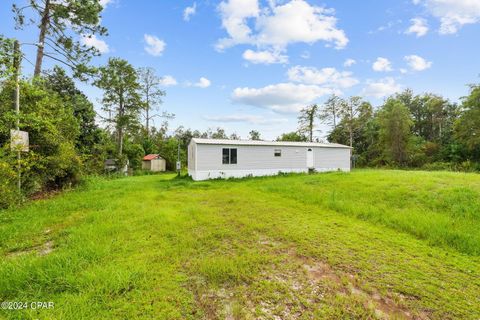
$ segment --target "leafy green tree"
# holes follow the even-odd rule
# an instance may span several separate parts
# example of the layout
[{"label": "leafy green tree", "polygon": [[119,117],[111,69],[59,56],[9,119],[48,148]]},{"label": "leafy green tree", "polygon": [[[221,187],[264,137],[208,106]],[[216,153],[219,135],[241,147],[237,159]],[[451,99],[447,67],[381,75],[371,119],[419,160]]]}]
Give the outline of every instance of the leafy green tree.
[{"label": "leafy green tree", "polygon": [[44,56],[69,66],[79,75],[86,70],[86,64],[90,61],[91,57],[100,53],[98,49],[89,46],[76,39],[78,35],[89,38],[98,35],[106,35],[107,29],[100,24],[101,20],[101,13],[103,8],[99,0],[64,0],[60,1],[52,0],[29,0],[28,5],[21,7],[14,4],[13,9],[18,29],[22,29],[27,25],[33,24],[38,27],[38,41],[34,72],[34,76],[39,76],[42,71],[42,67]]},{"label": "leafy green tree", "polygon": [[7,77],[12,74],[13,63],[13,40],[11,39],[5,38],[4,36],[0,35],[0,80]]},{"label": "leafy green tree", "polygon": [[212,132],[209,134],[209,138],[214,139],[228,139],[228,136],[226,134],[224,129],[218,127],[217,129],[216,127],[216,131]]},{"label": "leafy green tree", "polygon": [[[358,113],[352,121],[346,121],[346,119],[342,119],[335,129],[334,128],[328,136],[328,141],[348,145],[352,138],[352,146],[354,149],[355,155],[359,157],[356,164],[363,165],[372,159],[368,154],[372,151],[368,149],[376,143],[376,137],[375,132],[378,128],[374,122],[374,115],[373,108],[369,102],[363,102],[358,109]],[[350,129],[353,128],[353,136],[350,135]]]},{"label": "leafy green tree", "polygon": [[[30,152],[23,154],[21,163],[24,192],[30,194],[46,188],[55,188],[67,186],[76,183],[81,175],[82,167],[81,159],[76,152],[75,143],[80,131],[79,124],[73,113],[72,106],[64,102],[60,96],[46,89],[41,81],[30,83],[21,80],[20,84],[21,96],[21,106],[20,129],[29,132],[30,140]],[[11,99],[14,88],[13,84],[9,83],[0,92],[0,145],[8,144],[9,138],[9,130],[15,126],[15,116],[13,111]]]},{"label": "leafy green tree", "polygon": [[384,150],[387,160],[404,167],[408,162],[409,146],[412,136],[411,129],[413,122],[412,118],[408,109],[402,102],[394,98],[389,98],[384,105],[379,113],[379,130],[380,140],[385,149]]},{"label": "leafy green tree", "polygon": [[304,133],[294,132],[290,132],[288,133],[283,133],[281,136],[277,137],[276,141],[285,141],[300,142],[304,142],[308,141],[308,137],[303,134]]},{"label": "leafy green tree", "polygon": [[351,96],[348,100],[344,102],[339,104],[340,110],[339,108],[339,113],[342,119],[344,127],[347,129],[349,136],[349,146],[353,148],[354,140],[354,133],[357,128],[358,122],[356,119],[362,108],[365,103],[361,97],[357,96]]},{"label": "leafy green tree", "polygon": [[181,148],[186,150],[189,143],[192,138],[198,138],[202,135],[201,134],[198,130],[193,131],[189,129],[185,129],[182,125],[176,129],[174,133],[174,137],[180,141],[181,147]]},{"label": "leafy green tree", "polygon": [[449,102],[449,101],[438,95],[428,93],[421,95],[414,95],[413,91],[408,89],[394,96],[395,98],[402,102],[409,110],[413,118],[414,123],[412,128],[412,132],[426,141],[438,142],[443,138],[445,134],[448,134],[452,127],[453,121],[456,117],[457,111],[456,105]]},{"label": "leafy green tree", "polygon": [[314,141],[313,140],[313,133],[315,130],[315,120],[318,118],[319,114],[318,115],[319,109],[317,104],[314,104],[309,106],[302,109],[298,118],[299,126],[299,132],[306,134],[308,137],[310,142]]},{"label": "leafy green tree", "polygon": [[319,115],[321,121],[331,126],[334,131],[337,126],[338,120],[340,112],[342,105],[346,103],[343,99],[334,94],[324,103]]},{"label": "leafy green tree", "polygon": [[261,136],[259,131],[255,130],[251,130],[249,133],[249,140],[261,140]]},{"label": "leafy green tree", "polygon": [[145,151],[143,147],[140,143],[136,143],[133,139],[126,139],[125,141],[125,145],[124,150],[125,154],[129,160],[129,167],[135,170],[141,169],[142,161],[143,156],[145,155]]},{"label": "leafy green tree", "polygon": [[465,146],[469,153],[469,158],[479,161],[480,159],[480,85],[472,85],[468,96],[463,99],[461,107],[463,112],[455,124],[455,136],[458,141]]},{"label": "leafy green tree", "polygon": [[99,129],[95,122],[96,113],[93,105],[88,99],[86,95],[77,88],[73,79],[66,75],[65,70],[57,66],[55,66],[53,70],[46,73],[45,80],[45,85],[46,87],[59,95],[65,103],[71,105],[74,114],[80,126],[80,133],[77,139],[76,144],[77,149],[83,154],[91,154],[95,145],[100,143],[101,138]]},{"label": "leafy green tree", "polygon": [[[166,159],[167,169],[172,171],[176,169],[176,163],[178,156],[178,145],[182,143],[177,137],[173,136],[165,139],[161,141],[160,146],[160,154]],[[186,164],[187,154],[187,149],[180,147],[180,160],[183,168]]]},{"label": "leafy green tree", "polygon": [[234,132],[234,133],[231,134],[229,138],[231,140],[240,140],[241,138],[238,134]]},{"label": "leafy green tree", "polygon": [[113,124],[115,128],[117,140],[117,152],[121,158],[123,154],[123,146],[125,130],[130,127],[138,124],[139,113],[143,105],[138,91],[140,87],[137,76],[136,70],[125,60],[118,58],[110,58],[107,65],[99,68],[99,77],[95,80],[94,84],[105,91],[102,100],[104,110],[109,113],[109,117],[106,122]]}]

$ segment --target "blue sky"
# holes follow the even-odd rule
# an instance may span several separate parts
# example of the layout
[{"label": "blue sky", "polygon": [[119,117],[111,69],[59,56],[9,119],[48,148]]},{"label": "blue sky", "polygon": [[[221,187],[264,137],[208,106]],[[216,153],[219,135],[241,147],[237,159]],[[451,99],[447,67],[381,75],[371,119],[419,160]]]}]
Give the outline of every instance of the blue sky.
[{"label": "blue sky", "polygon": [[[94,59],[95,64],[104,64],[109,57],[120,57],[126,59],[136,67],[154,67],[163,78],[167,95],[161,108],[177,115],[171,123],[171,129],[180,125],[201,130],[222,126],[229,133],[235,132],[245,139],[251,129],[259,130],[265,139],[273,139],[283,132],[297,129],[297,111],[303,106],[313,103],[321,103],[333,92],[344,96],[361,95],[376,105],[380,104],[386,96],[404,88],[412,88],[416,93],[427,92],[438,93],[454,101],[468,93],[467,84],[479,82],[480,66],[479,52],[480,18],[480,0],[418,0],[382,1],[252,0],[194,1],[102,0],[105,6],[101,23],[109,29],[109,35],[88,42],[105,52],[102,56]],[[2,1],[0,8],[0,33],[18,38],[23,42],[34,42],[38,31],[30,26],[23,31],[14,31],[10,9],[12,1]],[[100,90],[81,83],[82,88],[99,107]],[[35,56],[31,48],[24,47],[27,57],[32,62]],[[33,69],[26,60],[23,68],[27,74]],[[322,125],[323,134],[329,131]]]}]

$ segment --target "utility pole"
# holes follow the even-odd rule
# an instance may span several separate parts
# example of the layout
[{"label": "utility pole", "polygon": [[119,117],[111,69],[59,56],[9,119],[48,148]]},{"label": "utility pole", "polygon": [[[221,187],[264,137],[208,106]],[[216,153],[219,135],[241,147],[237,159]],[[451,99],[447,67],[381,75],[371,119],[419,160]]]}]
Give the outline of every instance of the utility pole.
[{"label": "utility pole", "polygon": [[177,146],[177,162],[176,167],[177,171],[177,175],[180,176],[181,167],[180,154],[180,141],[179,139]]},{"label": "utility pole", "polygon": [[[16,124],[17,135],[19,131],[20,119],[20,88],[19,81],[20,73],[21,59],[20,44],[18,40],[14,40],[14,59],[13,63],[14,67],[15,87],[15,102]],[[17,185],[19,194],[21,194],[21,152],[20,147],[17,151],[18,180]]]}]

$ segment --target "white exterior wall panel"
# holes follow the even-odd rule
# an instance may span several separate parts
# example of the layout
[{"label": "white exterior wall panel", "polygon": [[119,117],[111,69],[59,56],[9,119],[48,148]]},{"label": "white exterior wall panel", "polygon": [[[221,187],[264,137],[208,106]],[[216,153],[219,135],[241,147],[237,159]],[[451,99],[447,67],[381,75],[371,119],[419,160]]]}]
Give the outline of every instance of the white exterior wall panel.
[{"label": "white exterior wall panel", "polygon": [[[306,154],[305,149],[293,147],[282,147],[260,146],[210,145],[197,145],[197,171],[210,170],[219,170],[223,169],[228,170],[268,169],[291,168],[301,168],[305,166],[306,160]],[[222,148],[237,148],[237,164],[222,164]],[[281,157],[274,157],[274,149],[281,149]]]},{"label": "white exterior wall panel", "polygon": [[187,165],[188,169],[189,172],[195,170],[195,162],[196,152],[195,154],[196,143],[195,143],[192,141],[188,146],[188,161]]},{"label": "white exterior wall panel", "polygon": [[316,147],[313,148],[314,156],[314,166],[317,171],[325,171],[325,169],[334,170],[350,171],[350,149],[336,148],[320,148]]}]

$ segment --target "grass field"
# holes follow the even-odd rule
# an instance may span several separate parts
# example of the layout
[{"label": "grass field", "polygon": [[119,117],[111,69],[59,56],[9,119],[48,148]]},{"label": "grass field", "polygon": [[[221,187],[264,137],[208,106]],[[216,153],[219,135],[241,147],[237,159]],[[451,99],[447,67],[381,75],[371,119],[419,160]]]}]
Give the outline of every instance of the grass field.
[{"label": "grass field", "polygon": [[363,170],[349,173],[283,176],[241,180],[194,182],[169,175],[144,176],[113,180],[92,179],[81,189],[29,204],[20,209],[0,211],[0,301],[53,301],[53,309],[0,310],[0,318],[11,319],[338,319],[350,318],[431,319],[480,319],[480,174]]}]

